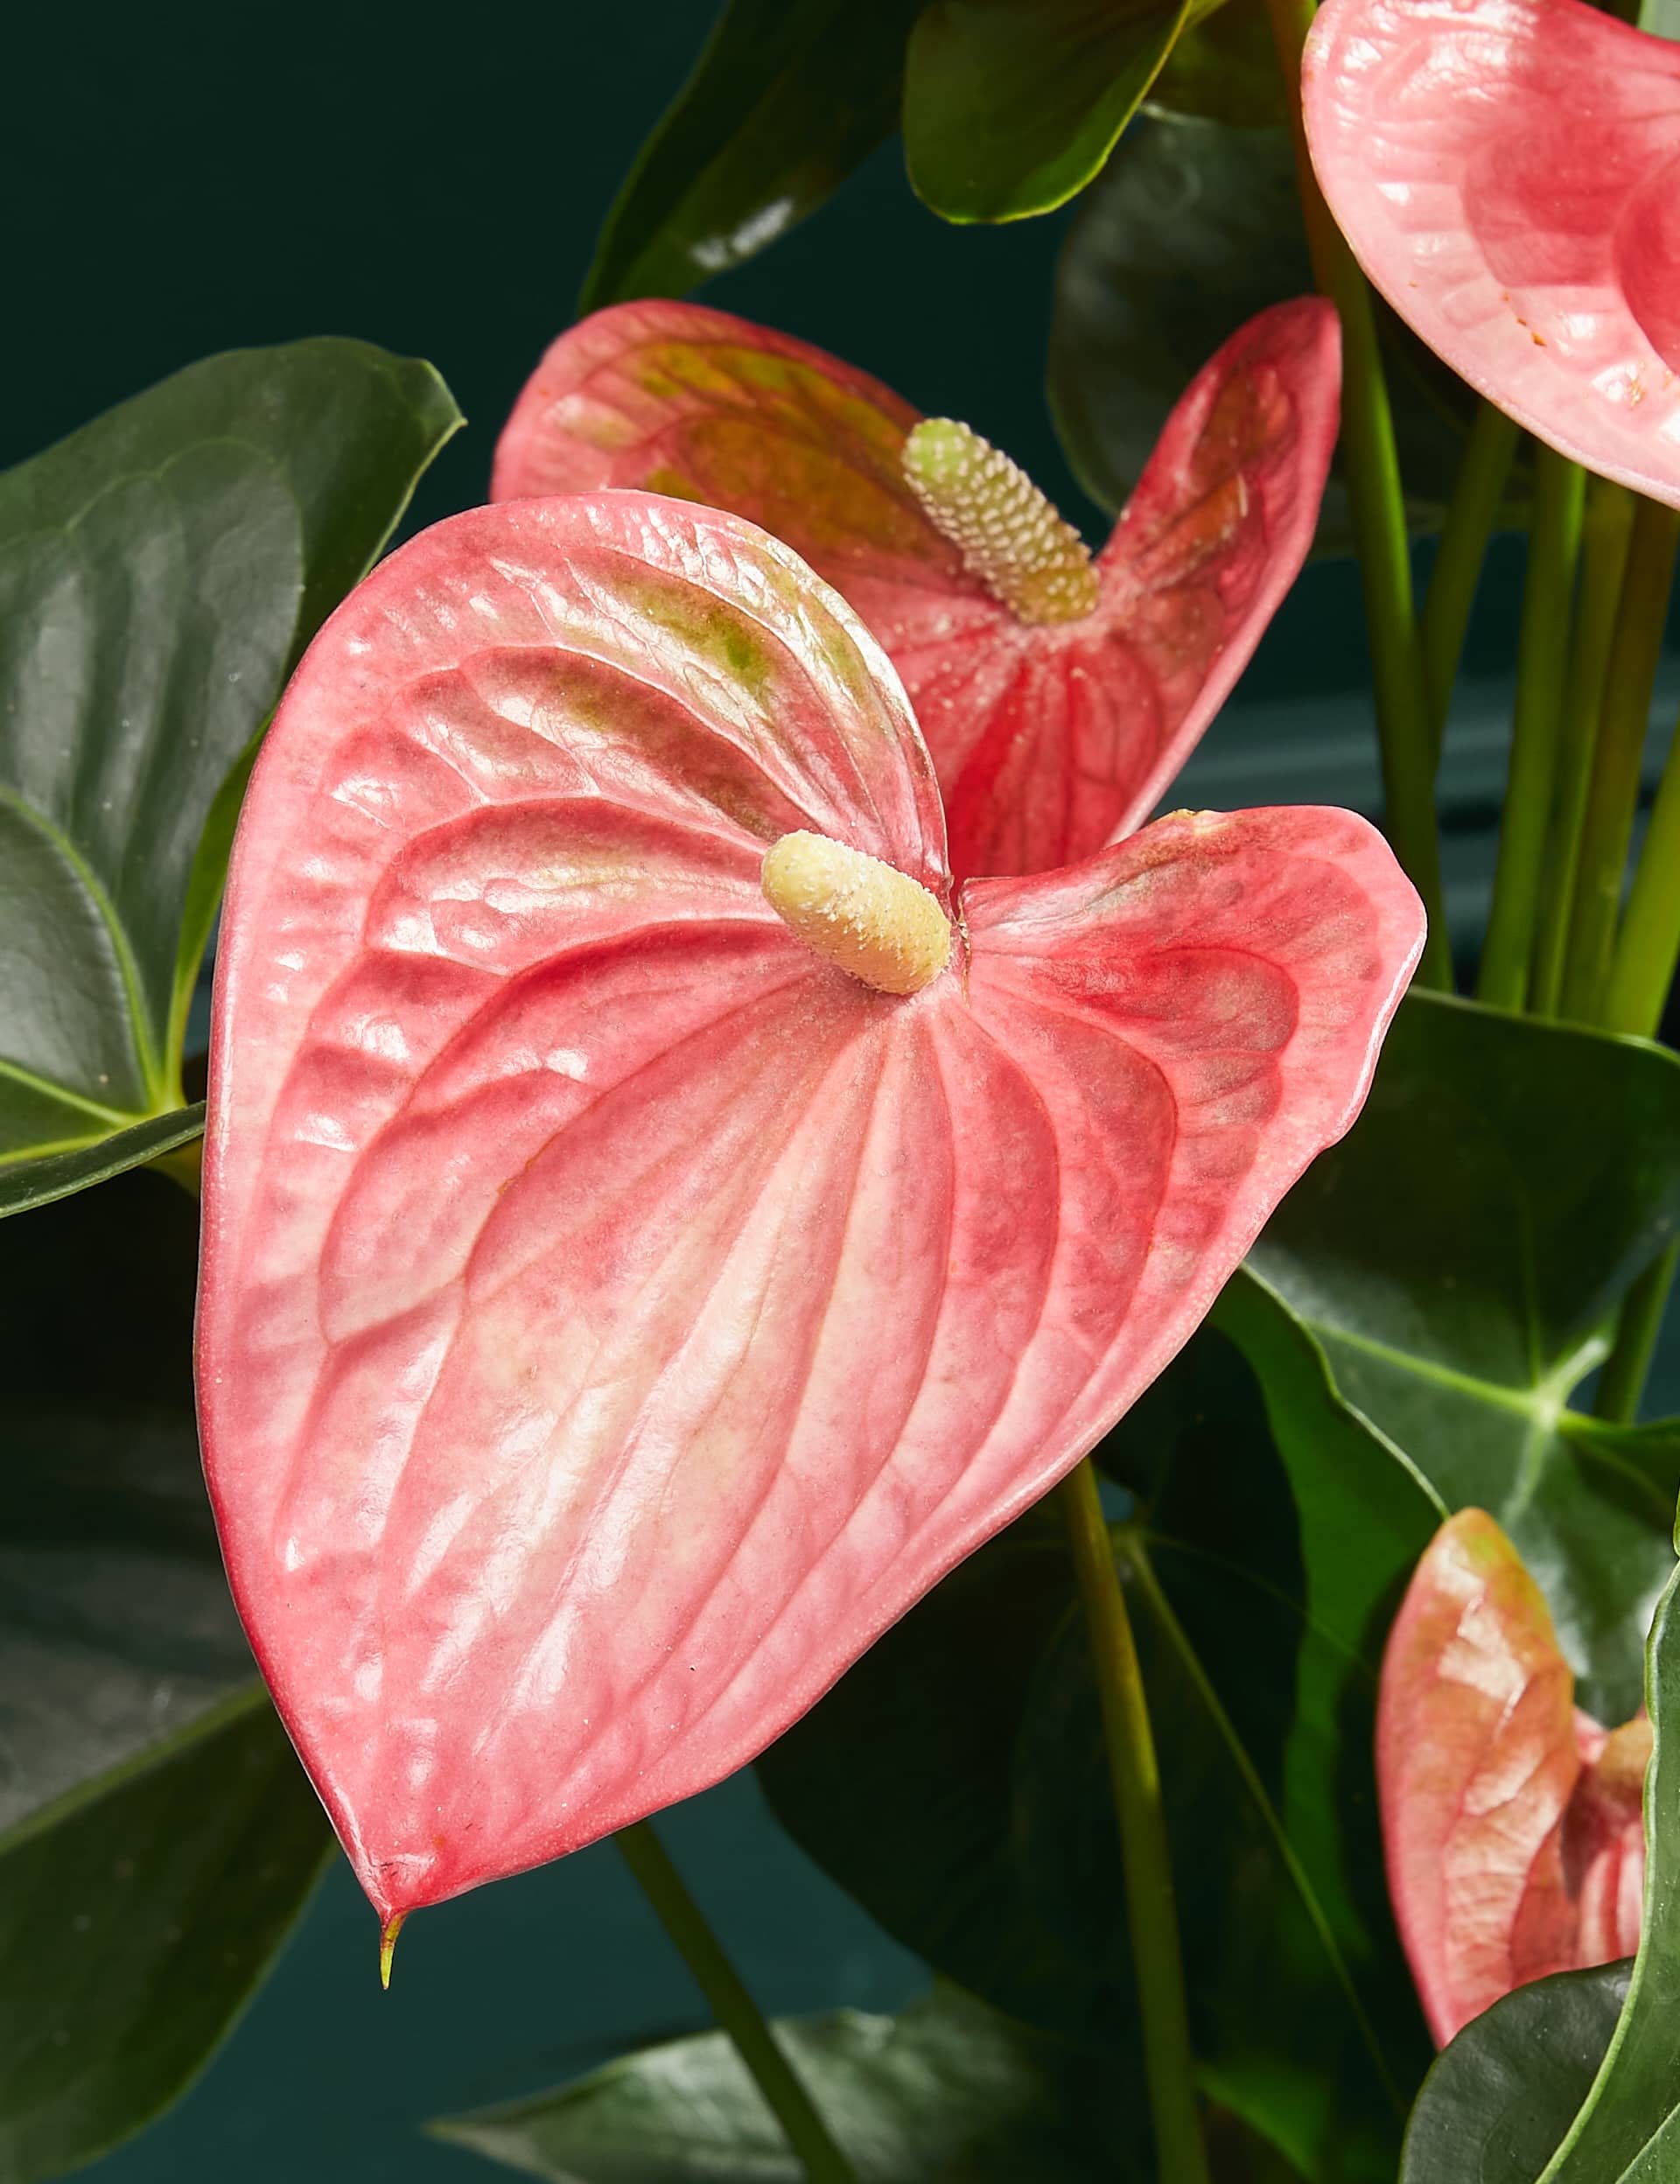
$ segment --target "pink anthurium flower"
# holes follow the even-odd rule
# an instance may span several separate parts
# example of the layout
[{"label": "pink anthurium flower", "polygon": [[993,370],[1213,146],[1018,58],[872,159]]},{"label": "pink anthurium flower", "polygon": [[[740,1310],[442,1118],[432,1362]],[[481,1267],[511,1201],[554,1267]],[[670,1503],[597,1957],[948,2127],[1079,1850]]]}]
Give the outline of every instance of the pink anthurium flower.
[{"label": "pink anthurium flower", "polygon": [[1397,312],[1460,375],[1545,442],[1592,470],[1680,507],[1680,46],[1629,27],[1581,0],[1326,0],[1306,46],[1303,102],[1312,158],[1326,199],[1368,276]]},{"label": "pink anthurium flower", "polygon": [[1336,809],[1177,815],[1067,871],[953,886],[934,768],[897,677],[861,622],[788,550],[744,522],[676,500],[613,491],[485,508],[439,524],[384,562],[317,637],[275,718],[241,818],[218,962],[198,1353],[204,1452],[234,1591],[273,1692],[382,1920],[573,1849],[715,1781],[759,1753],[938,1578],[1067,1473],[1184,1342],[1294,1177],[1352,1121],[1423,938],[1420,905],[1378,834]]},{"label": "pink anthurium flower", "polygon": [[1300,567],[1312,537],[1339,420],[1340,339],[1331,306],[1306,298],[1272,308],[1240,330],[1189,385],[1108,544],[1096,558],[1019,469],[963,424],[920,416],[881,383],[809,345],[702,306],[664,301],[630,303],[590,317],[555,342],[522,395],[500,440],[492,489],[495,500],[625,486],[675,494],[742,514],[784,540],[843,593],[886,649],[909,694],[943,790],[955,876],[1035,872],[1087,856],[1142,824],[1225,698]]},{"label": "pink anthurium flower", "polygon": [[1441,2045],[1511,1988],[1561,1970],[1587,1967],[1632,1954],[1638,1943],[1644,1866],[1642,1795],[1653,1734],[1644,1714],[1610,1732],[1574,1706],[1574,1675],[1558,1647],[1544,1600],[1509,1542],[1490,1516],[1468,1508],[1447,1521],[1419,1563],[1387,1645],[1381,1683],[1376,1751],[1390,1898],[1432,2033]]}]

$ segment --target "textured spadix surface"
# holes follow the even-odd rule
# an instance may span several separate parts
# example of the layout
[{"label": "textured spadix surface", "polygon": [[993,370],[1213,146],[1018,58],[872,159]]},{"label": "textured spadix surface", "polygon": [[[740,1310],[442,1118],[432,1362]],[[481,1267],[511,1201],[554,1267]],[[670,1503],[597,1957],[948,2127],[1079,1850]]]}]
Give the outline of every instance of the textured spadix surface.
[{"label": "textured spadix surface", "polygon": [[1376,1754],[1390,1898],[1426,2015],[1439,2045],[1518,1984],[1631,1956],[1638,1943],[1644,1862],[1642,1796],[1652,1733],[1644,1716],[1610,1733],[1573,1705],[1574,1679],[1540,1592],[1498,1524],[1481,1510],[1467,1509],[1448,1520],[1420,1562],[1386,1648],[1380,1691]]},{"label": "textured spadix surface", "polygon": [[1097,564],[1098,605],[1085,617],[1046,626],[1019,620],[935,526],[905,475],[902,451],[920,414],[880,383],[813,346],[700,305],[650,300],[601,311],[556,340],[521,396],[499,445],[492,494],[498,499],[624,486],[676,494],[746,515],[791,545],[850,600],[888,651],[914,706],[945,796],[956,876],[1040,872],[1089,854],[1144,821],[1228,694],[1299,568],[1312,537],[1339,417],[1340,334],[1330,306],[1306,298],[1270,309],[1238,332],[1191,382]]},{"label": "textured spadix surface", "polygon": [[1419,906],[1379,836],[1332,809],[1174,816],[1071,871],[966,887],[950,968],[907,998],[871,990],[804,945],[766,902],[759,874],[774,840],[806,830],[889,863],[952,907],[934,771],[889,663],[839,598],[765,534],[683,503],[620,492],[477,510],[425,533],[386,562],[332,619],[305,659],[272,726],[241,820],[218,969],[198,1354],[205,1453],[234,1591],[277,1700],[377,1908],[390,1914],[564,1852],[714,1781],[762,1748],[935,1579],[1066,1471],[1178,1348],[1305,1162],[1350,1122],[1421,940]]},{"label": "textured spadix surface", "polygon": [[1313,161],[1326,199],[1366,271],[1402,318],[1460,374],[1541,438],[1595,471],[1680,506],[1680,46],[1631,28],[1579,0],[1326,0],[1306,46],[1303,98]]}]

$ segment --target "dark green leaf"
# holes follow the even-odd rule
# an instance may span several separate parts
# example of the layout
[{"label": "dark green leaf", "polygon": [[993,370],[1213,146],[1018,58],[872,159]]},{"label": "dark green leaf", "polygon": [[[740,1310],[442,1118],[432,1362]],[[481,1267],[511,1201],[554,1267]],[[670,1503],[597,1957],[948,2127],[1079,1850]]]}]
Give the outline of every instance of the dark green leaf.
[{"label": "dark green leaf", "polygon": [[[1370,1753],[1376,1664],[1394,1598],[1439,1513],[1406,1467],[1337,1400],[1313,1340],[1256,1284],[1229,1309],[1270,1370],[1264,1390],[1222,1334],[1204,1332],[1110,1438],[1103,1460],[1139,1497],[1139,1516],[1116,1534],[1160,1740],[1197,2045],[1206,2087],[1316,2180],[1391,2178],[1405,2106],[1429,2052],[1385,1903]],[[759,1765],[774,1807],[801,1844],[899,1938],[998,2006],[1089,2044],[1123,2103],[1134,2104],[1138,2032],[1096,1702],[1059,1519],[1041,1508],[973,1558],[906,1618]]]},{"label": "dark green leaf", "polygon": [[1264,0],[1227,0],[1210,15],[1190,24],[1180,36],[1152,88],[1146,103],[1150,110],[1197,117],[1242,127],[1283,126],[1288,122],[1288,106]]},{"label": "dark green leaf", "polygon": [[693,74],[647,143],[609,214],[579,304],[585,311],[644,295],[682,295],[705,279],[752,256],[821,205],[897,125],[905,40],[920,0],[874,0],[861,8],[849,0],[732,0],[719,18]]},{"label": "dark green leaf", "polygon": [[[776,2032],[862,2184],[1084,2184],[1138,2174],[1118,2166],[1097,2138],[1092,2114],[1101,2104],[1088,2066],[1053,2041],[1012,2024],[952,1988],[941,1988],[894,2019],[849,2012],[779,2022]],[[724,2035],[710,2033],[645,2051],[610,2065],[568,2088],[430,2126],[438,2136],[557,2184],[799,2184],[805,2173]]]},{"label": "dark green leaf", "polygon": [[153,1160],[168,1152],[192,1144],[204,1134],[206,1105],[200,1102],[113,1130],[109,1135],[69,1150],[0,1166],[0,1217],[41,1206]]},{"label": "dark green leaf", "polygon": [[1464,2027],[1429,2072],[1408,2130],[1400,2184],[1533,2184],[1575,2117],[1592,2082],[1628,1993],[1630,1967],[1626,1963],[1558,1974],[1515,1990]]},{"label": "dark green leaf", "polygon": [[94,1785],[0,1852],[0,2179],[6,2184],[56,2177],[140,2128],[192,2081],[237,2014],[289,1928],[319,1871],[329,1838],[319,1807],[260,1688],[111,1783]]},{"label": "dark green leaf", "polygon": [[166,1178],[139,1173],[48,1207],[0,1236],[0,2184],[57,2174],[143,2124],[192,2077],[250,1991],[318,1872],[328,1839],[325,1819],[256,1680],[221,1572],[191,1418],[191,1334],[198,1208]]},{"label": "dark green leaf", "polygon": [[1564,1407],[1571,1391],[1604,1353],[1604,1330],[1625,1290],[1680,1225],[1680,1059],[1654,1046],[1522,1019],[1419,994],[1402,1004],[1365,1110],[1348,1139],[1316,1161],[1271,1221],[1249,1264],[1314,1332],[1342,1396],[1401,1450],[1448,1508],[1484,1508],[1508,1533],[1546,1597],[1586,1708],[1604,1720],[1625,1720],[1639,1704],[1643,1634],[1673,1561],[1670,1538],[1680,1474],[1680,1423],[1619,1430],[1577,1417]]},{"label": "dark green leaf", "polygon": [[932,208],[952,221],[1004,220],[1047,212],[1082,189],[1101,169],[1194,11],[1194,0],[929,0],[912,33],[906,60],[903,118],[907,164],[913,186]]},{"label": "dark green leaf", "polygon": [[[187,1006],[220,889],[237,794],[200,851],[225,780],[250,749],[303,646],[388,537],[420,472],[460,419],[432,369],[354,342],[323,340],[212,358],[165,381],[0,479],[0,1167],[24,1202],[113,1171],[95,1150],[108,1138],[181,1109],[180,1061]],[[18,1164],[90,1153],[40,1194]]]},{"label": "dark green leaf", "polygon": [[[1081,483],[1102,507],[1117,510],[1134,486],[1169,413],[1192,374],[1245,320],[1275,302],[1311,291],[1313,282],[1300,222],[1290,137],[1282,128],[1229,128],[1218,121],[1155,116],[1132,128],[1082,209],[1060,256],[1047,382],[1058,432]],[[1379,304],[1379,319],[1412,528],[1437,529],[1456,475],[1477,399]],[[1322,549],[1348,551],[1350,536],[1346,496],[1334,469],[1319,533]],[[1208,35],[1222,13],[1196,34]]]}]

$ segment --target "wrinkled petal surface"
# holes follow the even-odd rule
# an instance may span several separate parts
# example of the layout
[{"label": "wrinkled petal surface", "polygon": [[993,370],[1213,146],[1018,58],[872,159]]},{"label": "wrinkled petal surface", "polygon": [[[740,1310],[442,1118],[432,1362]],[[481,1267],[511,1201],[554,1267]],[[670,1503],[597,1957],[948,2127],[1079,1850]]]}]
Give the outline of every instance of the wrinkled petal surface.
[{"label": "wrinkled petal surface", "polygon": [[1334,311],[1306,298],[1263,312],[1226,344],[1188,388],[1100,560],[1101,604],[1081,621],[1025,625],[971,573],[905,484],[900,452],[919,414],[883,386],[815,347],[699,305],[647,301],[598,312],[555,342],[521,396],[499,446],[492,493],[496,500],[624,486],[676,494],[745,515],[790,544],[850,600],[891,654],[914,704],[947,799],[952,868],[957,877],[1039,872],[1088,855],[1142,823],[1229,692],[1309,549],[1338,424],[1340,349]]},{"label": "wrinkled petal surface", "polygon": [[1432,2031],[1439,2045],[1518,1984],[1628,1956],[1637,1946],[1644,1866],[1642,1792],[1652,1737],[1642,1717],[1610,1734],[1573,1705],[1574,1676],[1558,1644],[1545,1602],[1508,1538],[1488,1515],[1469,1508],[1446,1522],[1419,1564],[1386,1648],[1378,1711],[1378,1774],[1391,1902]]},{"label": "wrinkled petal surface", "polygon": [[1289,1182],[1352,1119],[1422,938],[1418,901],[1374,830],[1335,810],[1175,816],[1069,872],[966,890],[967,953],[914,998],[877,994],[808,951],[766,905],[758,870],[773,839],[810,828],[890,861],[950,903],[932,768],[895,677],[861,623],[783,547],[738,520],[623,492],[476,510],[425,533],[386,562],[335,616],[306,658],[272,727],[242,818],[219,960],[199,1348],[205,1455],[237,1599],[278,1702],[376,1908],[388,1915],[556,1855],[712,1782],[762,1749],[934,1580],[1066,1472],[1185,1340]]},{"label": "wrinkled petal surface", "polygon": [[1631,28],[1579,0],[1327,0],[1307,43],[1304,100],[1313,161],[1326,199],[1366,271],[1396,310],[1463,377],[1550,444],[1600,473],[1680,507],[1680,46]]}]

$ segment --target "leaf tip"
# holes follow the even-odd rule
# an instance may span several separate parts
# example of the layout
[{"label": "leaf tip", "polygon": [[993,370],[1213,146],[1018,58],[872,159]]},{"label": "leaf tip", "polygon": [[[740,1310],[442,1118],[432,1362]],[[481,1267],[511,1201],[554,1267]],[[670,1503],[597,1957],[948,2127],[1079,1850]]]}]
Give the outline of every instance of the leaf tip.
[{"label": "leaf tip", "polygon": [[405,1911],[391,1914],[384,1922],[381,1929],[379,1964],[382,1991],[388,1991],[396,1943],[407,1917]]}]

